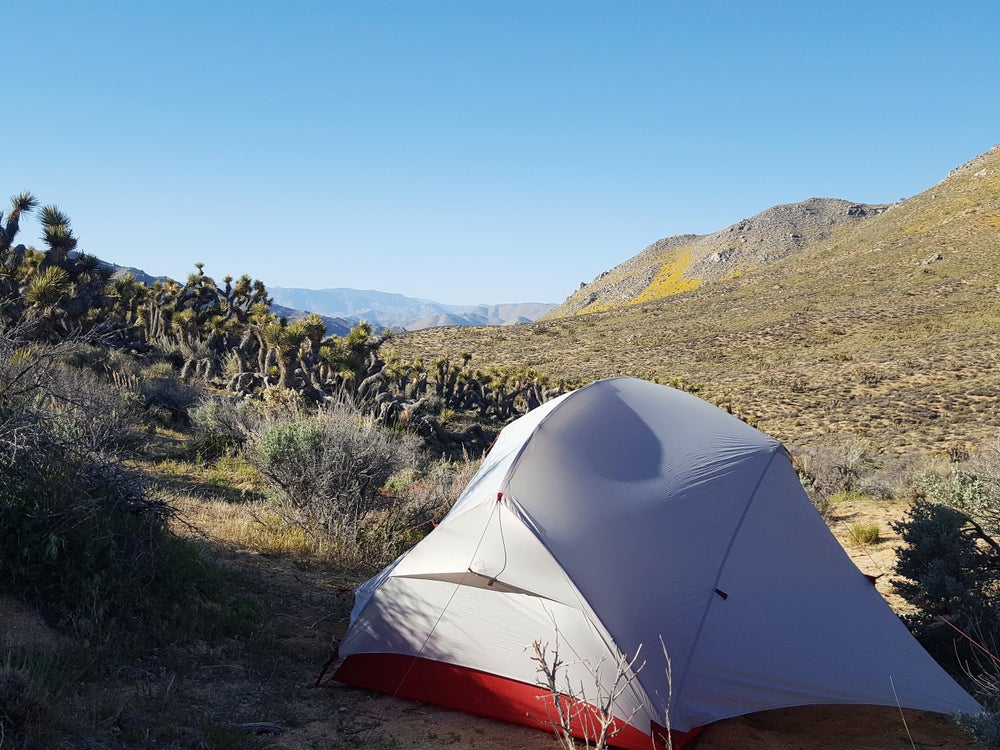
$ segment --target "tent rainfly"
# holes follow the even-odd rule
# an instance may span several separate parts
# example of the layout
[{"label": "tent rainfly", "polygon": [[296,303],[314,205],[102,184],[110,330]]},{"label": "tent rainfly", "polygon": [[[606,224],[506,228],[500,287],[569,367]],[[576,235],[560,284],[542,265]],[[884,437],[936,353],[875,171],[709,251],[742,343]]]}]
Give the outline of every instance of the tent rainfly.
[{"label": "tent rainfly", "polygon": [[[864,704],[898,706],[944,713],[977,712],[982,709],[919,645],[870,582],[851,561],[809,501],[781,443],[693,395],[632,377],[598,381],[545,403],[504,428],[481,467],[447,515],[425,539],[359,588],[335,677],[342,682],[549,730],[552,697],[539,681],[531,644],[557,644],[576,701],[598,703],[613,693],[614,746],[647,750],[670,728],[675,747],[713,721],[757,711],[811,704]],[[642,655],[615,690],[617,658]]]}]

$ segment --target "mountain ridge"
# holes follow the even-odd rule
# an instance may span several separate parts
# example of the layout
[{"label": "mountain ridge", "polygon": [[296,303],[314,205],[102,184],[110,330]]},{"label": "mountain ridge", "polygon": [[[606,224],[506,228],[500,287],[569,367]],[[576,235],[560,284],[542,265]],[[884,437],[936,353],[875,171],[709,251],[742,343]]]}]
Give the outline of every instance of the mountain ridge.
[{"label": "mountain ridge", "polygon": [[856,223],[877,215],[888,209],[892,204],[864,204],[836,198],[813,198],[794,203],[776,205],[713,233],[705,235],[685,234],[663,238],[649,245],[637,254],[581,286],[561,304],[545,315],[547,319],[590,313],[638,303],[691,291],[705,284],[727,280],[754,268],[781,260]]},{"label": "mountain ridge", "polygon": [[440,325],[468,325],[485,326],[514,325],[535,320],[555,306],[549,303],[522,303],[455,305],[394,293],[346,288],[307,289],[303,288],[268,287],[268,293],[276,303],[287,307],[358,322],[364,319],[378,328],[388,328],[396,331],[413,330]]}]

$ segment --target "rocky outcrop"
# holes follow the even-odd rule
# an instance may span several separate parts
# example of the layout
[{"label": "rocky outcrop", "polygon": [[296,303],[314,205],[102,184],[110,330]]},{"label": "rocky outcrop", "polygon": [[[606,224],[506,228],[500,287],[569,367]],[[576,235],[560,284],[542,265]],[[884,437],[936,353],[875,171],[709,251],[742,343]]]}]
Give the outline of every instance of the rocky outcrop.
[{"label": "rocky outcrop", "polygon": [[693,252],[694,260],[686,273],[706,281],[717,281],[735,273],[782,259],[813,243],[823,240],[839,229],[867,219],[884,211],[889,206],[853,203],[845,200],[826,198],[812,198],[798,203],[778,205],[714,234],[705,236],[696,243]]}]

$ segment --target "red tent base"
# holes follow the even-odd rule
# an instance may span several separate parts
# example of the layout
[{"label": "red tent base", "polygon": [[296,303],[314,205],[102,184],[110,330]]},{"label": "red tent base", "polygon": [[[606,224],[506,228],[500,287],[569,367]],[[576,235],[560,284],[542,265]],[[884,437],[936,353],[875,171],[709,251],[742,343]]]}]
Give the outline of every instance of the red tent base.
[{"label": "red tent base", "polygon": [[[480,671],[414,656],[381,653],[349,655],[332,676],[338,681],[404,698],[430,703],[551,732],[554,728],[548,717],[552,712],[553,698],[544,688]],[[622,725],[608,745],[625,750],[650,750],[652,741],[657,748],[665,748],[666,729],[654,723],[648,734],[631,725]],[[690,745],[702,728],[696,728],[688,732],[670,731],[672,747],[678,750]],[[574,726],[574,733],[583,738],[583,728]]]}]

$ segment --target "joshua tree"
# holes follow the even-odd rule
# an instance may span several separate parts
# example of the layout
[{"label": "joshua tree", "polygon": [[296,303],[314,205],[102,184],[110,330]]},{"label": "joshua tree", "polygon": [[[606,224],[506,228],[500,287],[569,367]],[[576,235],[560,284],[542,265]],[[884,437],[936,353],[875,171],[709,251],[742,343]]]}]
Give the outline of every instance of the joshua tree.
[{"label": "joshua tree", "polygon": [[321,355],[325,370],[345,384],[352,384],[354,388],[365,378],[372,358],[388,335],[373,336],[370,324],[363,321],[355,326],[346,337],[332,336],[323,342]]},{"label": "joshua tree", "polygon": [[75,330],[81,330],[85,325],[100,320],[106,302],[105,291],[107,284],[111,277],[111,269],[94,256],[86,254],[81,254],[65,262],[64,267],[73,282],[72,293],[64,299],[62,304],[71,327]]},{"label": "joshua tree", "polygon": [[258,280],[254,280],[244,273],[233,285],[231,276],[226,276],[223,280],[225,286],[221,293],[225,300],[226,318],[236,318],[241,323],[247,323],[255,306],[259,304],[270,305],[271,301],[268,297],[264,284]]},{"label": "joshua tree", "polygon": [[130,272],[110,279],[104,291],[109,303],[107,312],[110,321],[128,326],[134,325],[138,322],[140,306],[146,297],[147,287],[143,284],[137,281]]},{"label": "joshua tree", "polygon": [[23,214],[30,213],[37,205],[37,200],[32,194],[23,190],[20,194],[11,197],[11,208],[7,216],[6,224],[3,223],[3,215],[0,211],[0,252],[9,250],[12,246],[14,239],[20,230],[20,219]]},{"label": "joshua tree", "polygon": [[66,333],[65,315],[61,305],[72,291],[73,284],[65,269],[55,267],[46,269],[32,278],[24,293],[24,299],[27,304],[26,316],[36,328],[33,335],[38,338],[52,338]]},{"label": "joshua tree", "polygon": [[40,210],[39,217],[43,227],[43,239],[48,247],[48,252],[42,262],[41,267],[42,271],[51,266],[61,267],[65,265],[69,255],[76,248],[78,241],[71,230],[69,218],[54,205],[47,205]]},{"label": "joshua tree", "polygon": [[281,321],[267,326],[263,332],[264,341],[274,353],[279,375],[278,385],[283,388],[292,389],[296,384],[293,378],[295,366],[298,361],[300,348],[307,337],[305,326],[298,322],[290,324]]}]

